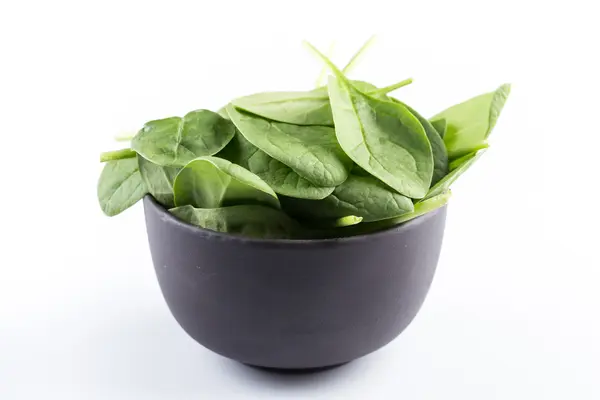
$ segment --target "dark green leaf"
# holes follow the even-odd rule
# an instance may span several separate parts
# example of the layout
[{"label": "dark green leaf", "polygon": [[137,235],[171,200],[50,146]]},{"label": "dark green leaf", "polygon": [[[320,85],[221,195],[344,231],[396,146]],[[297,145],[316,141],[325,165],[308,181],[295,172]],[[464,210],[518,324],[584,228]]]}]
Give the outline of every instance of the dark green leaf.
[{"label": "dark green leaf", "polygon": [[368,234],[393,227],[433,211],[446,205],[451,195],[450,190],[434,197],[418,202],[414,205],[414,211],[402,215],[398,217],[385,220],[368,223],[362,223],[354,226],[321,232],[321,237],[344,237]]},{"label": "dark green leaf", "polygon": [[267,207],[256,205],[243,205],[219,208],[211,208],[209,209],[197,208],[188,205],[171,209],[170,212],[184,221],[197,226],[219,232],[224,232],[232,234],[236,234],[258,238],[274,238],[278,239],[287,238],[292,238],[295,234],[298,228],[296,223],[281,211]]},{"label": "dark green leaf", "polygon": [[201,208],[214,208],[248,204],[259,204],[279,208],[279,202],[276,194],[268,185],[257,176],[246,169],[221,158],[215,157],[201,157],[190,162],[179,172],[174,183],[175,206],[189,205]]},{"label": "dark green leaf", "polygon": [[335,75],[330,77],[328,85],[329,96],[334,118],[337,139],[346,154],[358,165],[403,195],[414,198],[422,198],[426,194],[432,179],[434,165],[431,146],[423,127],[407,108],[400,104],[371,97],[357,90],[336,66],[313,46],[307,45],[328,65]]},{"label": "dark green leaf", "polygon": [[147,160],[138,154],[138,161],[140,173],[148,192],[161,204],[168,208],[174,206],[173,184],[176,177],[181,168],[171,167],[165,167],[157,165]]},{"label": "dark green leaf", "polygon": [[446,125],[446,120],[442,118],[434,121],[430,121],[432,125],[436,130],[441,138],[443,139],[445,135],[447,126]]},{"label": "dark green leaf", "polygon": [[287,198],[281,198],[283,209],[292,216],[307,220],[328,219],[341,218],[350,215],[362,217],[364,222],[374,221],[392,218],[413,211],[413,204],[410,199],[398,193],[373,177],[356,176],[351,175],[344,183],[335,188],[334,192],[323,200],[306,200]]},{"label": "dark green leaf", "polygon": [[147,192],[146,188],[139,172],[138,163],[136,158],[127,158],[113,161],[110,161],[105,164],[98,183],[97,192],[99,202],[102,210],[106,215],[111,216],[117,215],[134,204],[142,198]]},{"label": "dark green leaf", "polygon": [[198,110],[186,114],[183,118],[174,117],[147,122],[132,140],[132,148],[149,161],[161,166],[182,167],[195,158],[202,156],[214,155],[226,146],[235,134],[235,128],[232,123],[213,112],[208,110]]},{"label": "dark green leaf", "polygon": [[232,103],[236,107],[256,115],[275,121],[299,125],[333,125],[333,121],[330,107],[327,95],[322,94],[318,89],[316,91],[300,92],[271,92],[259,93],[235,99]]},{"label": "dark green leaf", "polygon": [[336,78],[330,76],[329,89],[336,129],[336,135],[341,146],[354,162],[371,174],[404,195],[413,198],[420,198],[425,195],[431,183],[434,165],[431,146],[423,127],[407,108],[400,104],[376,99],[363,94],[352,86],[341,75]]},{"label": "dark green leaf", "polygon": [[434,168],[431,185],[434,185],[448,173],[448,156],[443,139],[441,137],[438,132],[428,120],[423,117],[415,110],[398,100],[394,99],[394,101],[404,105],[419,121],[423,127],[431,145],[434,164]]},{"label": "dark green leaf", "polygon": [[238,132],[236,135],[222,152],[217,155],[221,157],[248,169],[262,179],[277,193],[287,196],[308,199],[323,199],[333,192],[334,187],[320,187],[301,177],[289,167],[268,155],[254,146],[249,142]]},{"label": "dark green leaf", "polygon": [[297,174],[316,185],[324,187],[331,187],[339,185],[347,179],[352,162],[344,153],[337,142],[334,129],[329,127],[319,126],[302,126],[270,121],[257,116],[239,111],[235,107],[229,106],[228,112],[233,122],[248,141],[273,158],[288,166]]}]

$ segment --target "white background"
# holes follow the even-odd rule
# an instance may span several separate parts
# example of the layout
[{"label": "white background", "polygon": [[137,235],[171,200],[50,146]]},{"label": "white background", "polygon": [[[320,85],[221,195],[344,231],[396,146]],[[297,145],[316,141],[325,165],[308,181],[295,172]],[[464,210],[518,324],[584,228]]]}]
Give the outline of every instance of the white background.
[{"label": "white background", "polygon": [[[208,2],[8,1],[0,5],[1,229],[0,300],[0,399],[375,399],[600,399],[600,263],[598,259],[598,176],[600,63],[597,58],[600,33],[592,1],[421,1],[415,2],[237,1]],[[110,140],[114,135],[138,129],[146,120],[182,114],[197,108],[218,108],[233,97],[265,90],[304,90],[312,86],[321,66],[300,45],[305,38],[325,50],[333,39],[337,44],[333,59],[341,65],[374,32],[380,37],[352,76],[381,86],[412,76],[416,82],[396,94],[427,116],[453,104],[511,81],[513,90],[484,157],[454,186],[440,266],[425,305],[411,326],[388,347],[341,368],[311,376],[281,376],[250,369],[210,353],[185,335],[170,315],[159,291],[148,252],[141,204],[112,220],[103,216],[96,202],[99,152],[120,147]]]}]

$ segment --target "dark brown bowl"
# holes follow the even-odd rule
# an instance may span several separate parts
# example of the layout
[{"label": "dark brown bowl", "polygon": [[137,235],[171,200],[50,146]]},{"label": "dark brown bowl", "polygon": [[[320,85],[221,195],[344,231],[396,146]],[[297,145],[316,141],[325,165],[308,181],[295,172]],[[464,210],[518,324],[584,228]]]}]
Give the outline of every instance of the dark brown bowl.
[{"label": "dark brown bowl", "polygon": [[190,225],[177,219],[148,195],[144,200],[147,229],[151,253],[161,290],[174,317],[186,332],[199,343],[218,354],[250,365],[282,369],[302,369],[326,367],[345,363],[370,353],[382,347],[398,336],[414,318],[421,306],[431,284],[441,250],[447,207],[442,208],[390,229],[362,236],[320,240],[261,240],[219,233]]}]

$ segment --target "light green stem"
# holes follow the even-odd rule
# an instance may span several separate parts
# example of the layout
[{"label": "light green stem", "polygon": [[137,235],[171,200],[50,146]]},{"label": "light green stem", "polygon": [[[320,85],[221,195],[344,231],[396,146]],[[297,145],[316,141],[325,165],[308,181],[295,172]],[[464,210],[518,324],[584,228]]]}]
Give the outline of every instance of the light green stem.
[{"label": "light green stem", "polygon": [[382,88],[366,93],[372,96],[375,95],[387,94],[394,91],[395,90],[408,85],[412,83],[413,82],[412,78],[409,78],[402,81]]},{"label": "light green stem", "polygon": [[334,221],[333,224],[334,227],[344,227],[358,224],[363,221],[363,217],[361,217],[350,215],[352,216],[348,216],[340,218]]},{"label": "light green stem", "polygon": [[[325,65],[324,64],[319,75],[316,81],[316,87],[318,88],[323,84],[321,83],[326,75],[328,69],[329,68]],[[332,41],[329,48],[327,52],[328,57],[332,57],[334,49],[336,43]]]},{"label": "light green stem", "polygon": [[303,41],[304,45],[319,59],[339,78],[347,82],[347,79],[339,68],[328,58],[315,47],[307,41]]},{"label": "light green stem", "polygon": [[350,60],[342,70],[343,73],[345,74],[349,73],[366,50],[371,46],[375,38],[375,34],[369,38],[353,56]]},{"label": "light green stem", "polygon": [[128,149],[123,149],[107,152],[101,153],[100,158],[100,162],[105,162],[118,160],[136,157],[137,153],[131,149],[127,148]]}]

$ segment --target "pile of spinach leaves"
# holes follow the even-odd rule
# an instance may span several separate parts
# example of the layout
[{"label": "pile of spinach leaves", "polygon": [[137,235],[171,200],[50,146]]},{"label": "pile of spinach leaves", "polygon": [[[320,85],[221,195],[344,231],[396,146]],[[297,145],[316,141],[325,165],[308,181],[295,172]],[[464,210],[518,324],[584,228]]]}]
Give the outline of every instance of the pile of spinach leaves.
[{"label": "pile of spinach leaves", "polygon": [[235,99],[218,111],[196,110],[185,115],[147,122],[131,140],[130,148],[103,153],[100,158],[105,164],[98,183],[98,197],[103,213],[112,217],[127,209],[148,193],[177,217],[189,223],[211,230],[262,238],[312,238],[341,237],[370,232],[405,222],[445,205],[449,198],[451,184],[477,160],[488,146],[487,140],[509,95],[510,86],[506,84],[491,92],[473,98],[451,107],[428,119],[403,102],[390,96],[391,92],[412,82],[410,79],[382,88],[363,81],[351,80],[345,75],[365,45],[342,71],[312,45],[306,44],[331,71],[327,85],[305,92],[265,92]]}]

